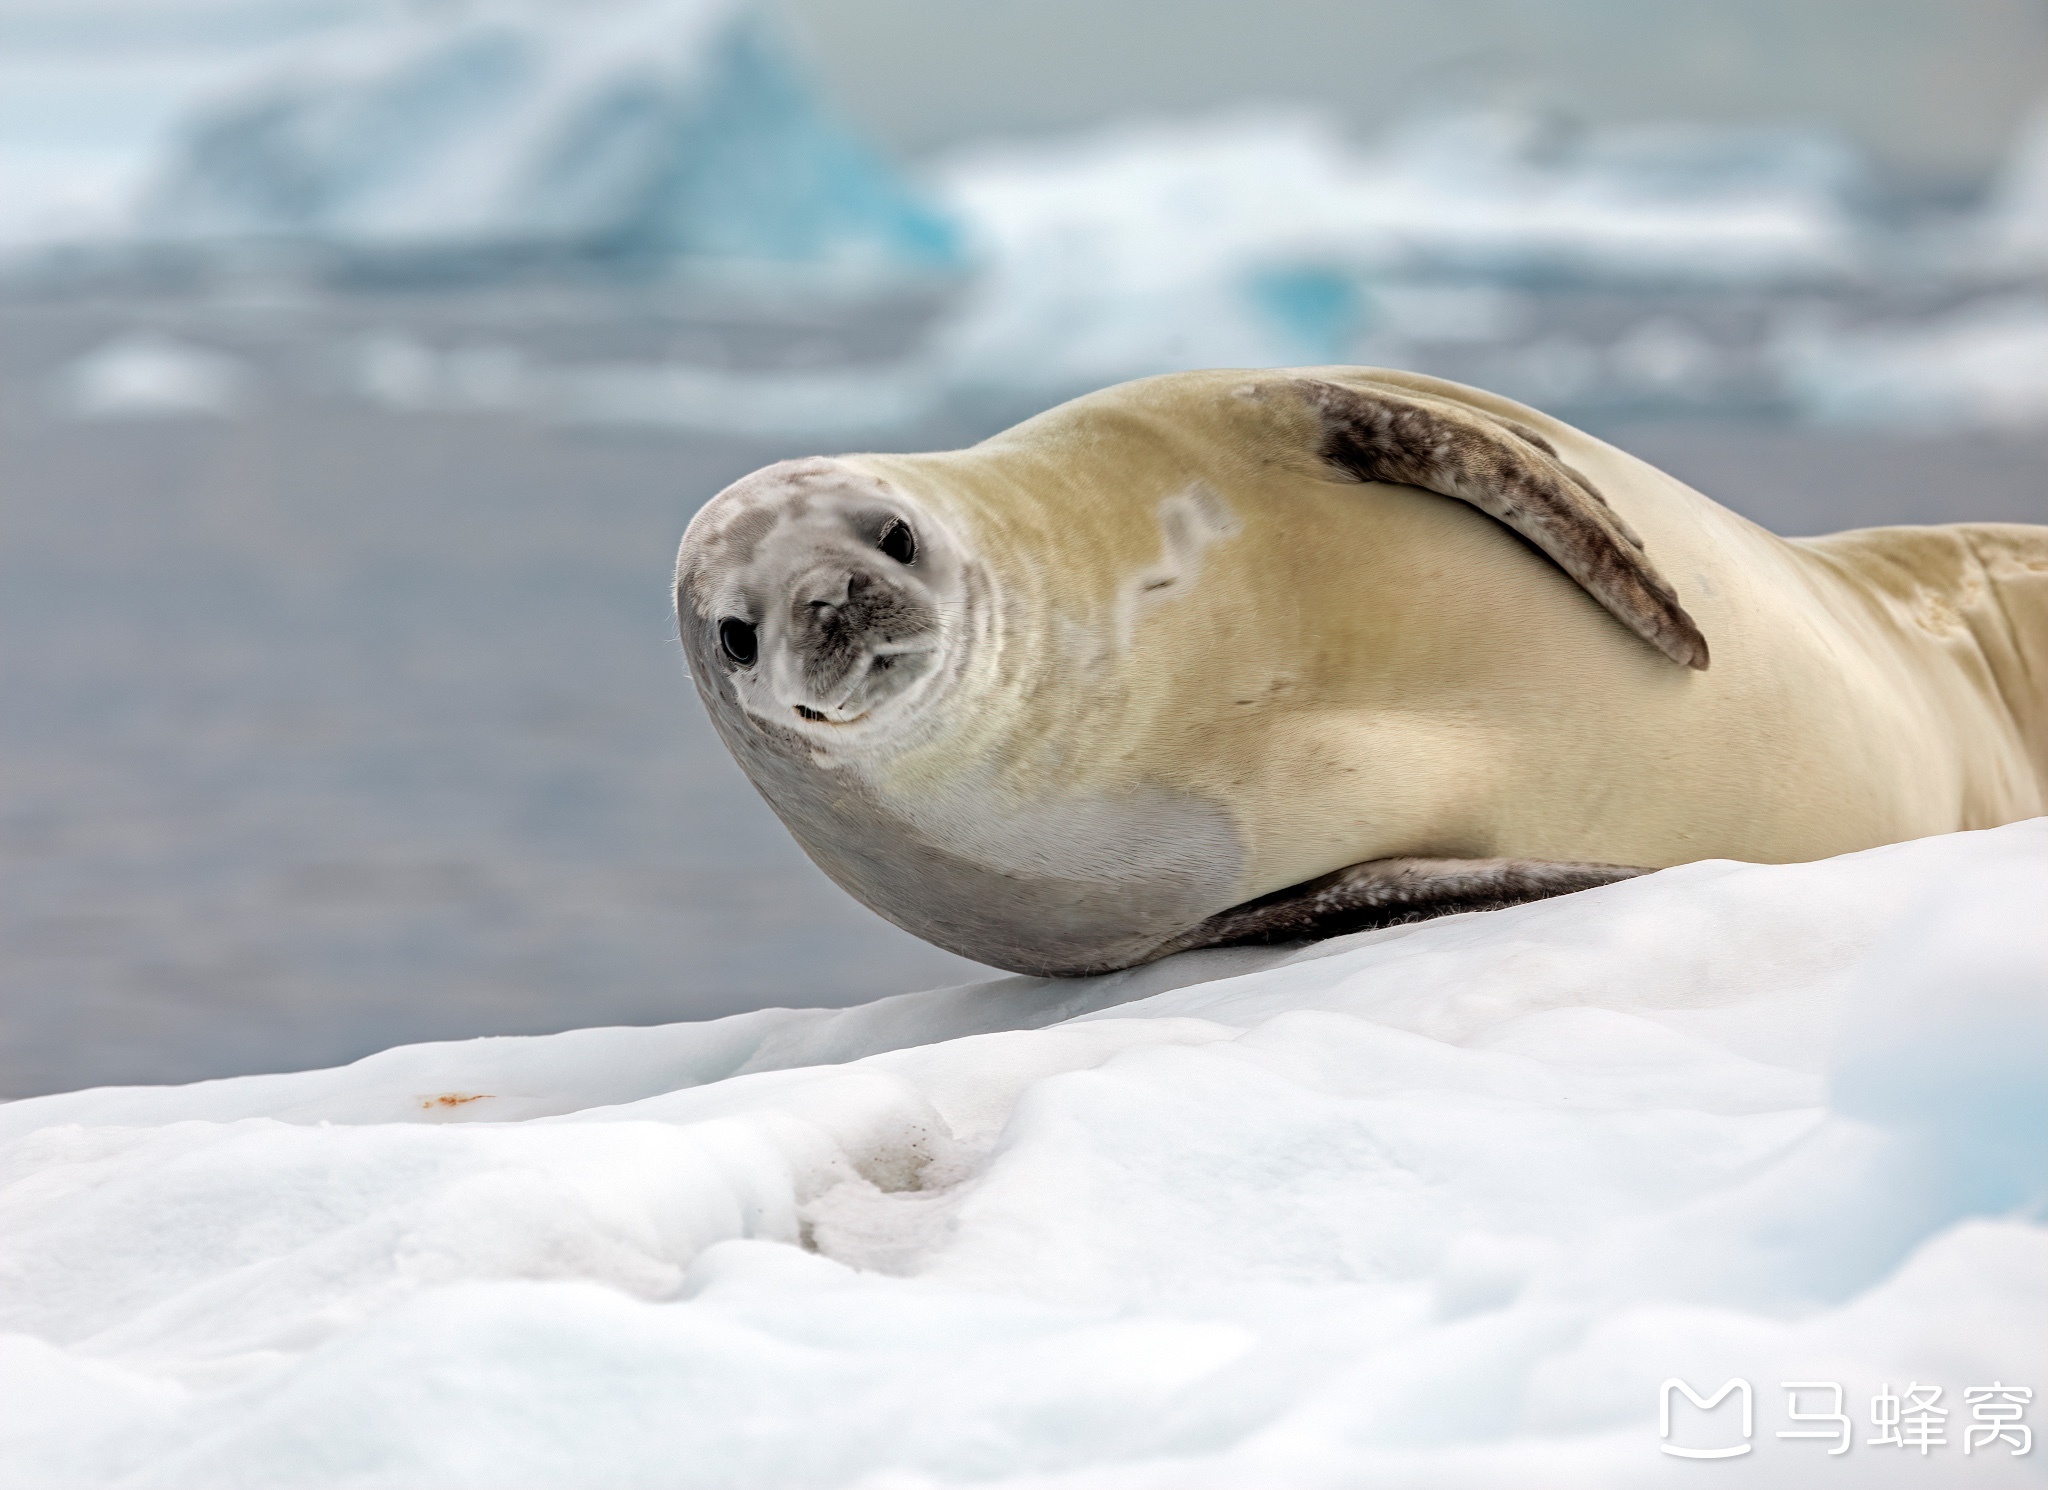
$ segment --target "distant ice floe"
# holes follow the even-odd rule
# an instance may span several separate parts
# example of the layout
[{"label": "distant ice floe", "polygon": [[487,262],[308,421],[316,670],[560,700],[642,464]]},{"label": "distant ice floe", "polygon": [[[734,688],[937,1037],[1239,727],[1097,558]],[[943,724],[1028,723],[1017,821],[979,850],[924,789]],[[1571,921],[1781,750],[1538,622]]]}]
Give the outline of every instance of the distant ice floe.
[{"label": "distant ice floe", "polygon": [[343,350],[340,360],[344,385],[373,405],[408,413],[518,413],[571,425],[638,427],[742,437],[803,435],[823,439],[848,438],[905,425],[936,412],[947,392],[931,368],[920,362],[902,367],[746,372],[671,361],[604,361],[548,363],[504,343],[465,343],[441,349],[395,330],[365,337]]},{"label": "distant ice floe", "polygon": [[[2040,1447],[2019,1458],[1964,1394],[1998,1384],[2032,1393],[2020,1420],[2038,1436],[2048,1376],[2048,971],[2037,911],[2048,886],[2048,821],[1780,867],[1704,862],[1562,899],[1288,948],[1200,952],[1106,979],[1005,979],[841,1009],[766,1010],[707,1023],[401,1047],[336,1070],[48,1096],[0,1106],[2,1455],[21,1485],[587,1485],[1188,1487],[1337,1485],[1635,1487],[1693,1478],[1662,1449],[1740,1450],[1712,1473],[1747,1486],[2037,1484]],[[1873,1399],[1939,1387],[1929,1453],[1874,1443]],[[1708,1415],[1666,1396],[1673,1377],[1703,1400],[1734,1380],[1749,1394]]]},{"label": "distant ice floe", "polygon": [[2030,428],[2048,425],[2048,296],[2013,296],[1988,300],[1942,316],[1911,323],[1844,330],[1796,322],[1785,329],[1774,348],[1786,386],[1803,413],[1818,423],[1909,430]]},{"label": "distant ice floe", "polygon": [[1973,224],[1973,246],[1983,269],[2037,279],[2048,272],[2048,101],[2038,106],[2018,135],[2006,163],[1992,189],[1982,216]]},{"label": "distant ice floe", "polygon": [[63,370],[52,389],[58,407],[70,416],[86,419],[220,417],[238,414],[250,404],[253,390],[249,368],[241,359],[217,350],[154,333],[132,333],[118,336],[76,359]]},{"label": "distant ice floe", "polygon": [[[1895,244],[1862,208],[1869,185],[1853,152],[1825,135],[1800,131],[1687,127],[1617,129],[1554,137],[1530,117],[1472,114],[1418,121],[1375,143],[1357,144],[1314,116],[1260,116],[1108,130],[1080,140],[966,152],[940,171],[941,198],[962,222],[983,268],[963,312],[937,339],[951,377],[967,386],[1029,383],[1064,392],[1180,367],[1355,362],[1444,371],[1560,411],[1702,410],[1889,423],[1904,404],[1920,430],[2042,424],[2048,259],[2048,124],[2031,126],[1983,211],[1947,233]],[[1738,323],[1764,305],[1828,307],[1865,298],[1903,263],[1918,294],[1942,285],[1959,310],[1865,326],[1849,315],[1761,316],[1792,331],[1712,335],[1688,312],[1729,304]],[[1545,308],[1575,296],[1643,307],[1621,331],[1543,323]]]},{"label": "distant ice floe", "polygon": [[1263,115],[1114,129],[1074,141],[971,151],[947,163],[939,175],[941,198],[963,223],[984,267],[976,313],[958,335],[976,366],[1029,365],[1076,384],[1188,365],[1266,365],[1340,360],[1365,341],[1431,333],[1424,294],[1448,275],[1511,287],[1558,280],[1664,286],[1673,282],[1802,284],[1841,276],[1857,267],[1860,234],[1844,200],[1857,179],[1851,154],[1823,138],[1763,131],[1662,129],[1596,133],[1567,147],[1550,146],[1537,119],[1483,114],[1422,121],[1362,149],[1317,115]]}]

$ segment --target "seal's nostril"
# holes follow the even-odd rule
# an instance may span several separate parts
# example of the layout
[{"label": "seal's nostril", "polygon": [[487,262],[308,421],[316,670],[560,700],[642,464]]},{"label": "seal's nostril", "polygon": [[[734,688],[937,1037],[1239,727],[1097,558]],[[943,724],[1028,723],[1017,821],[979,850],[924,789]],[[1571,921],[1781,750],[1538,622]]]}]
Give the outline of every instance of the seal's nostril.
[{"label": "seal's nostril", "polygon": [[855,571],[849,574],[847,585],[847,597],[851,599],[859,595],[869,588],[872,582],[872,577],[860,571]]}]

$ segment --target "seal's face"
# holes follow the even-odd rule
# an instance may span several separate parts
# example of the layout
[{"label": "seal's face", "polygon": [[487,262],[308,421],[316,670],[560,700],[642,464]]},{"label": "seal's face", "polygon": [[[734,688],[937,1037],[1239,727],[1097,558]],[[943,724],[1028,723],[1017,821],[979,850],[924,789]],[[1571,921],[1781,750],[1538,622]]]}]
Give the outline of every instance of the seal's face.
[{"label": "seal's face", "polygon": [[958,642],[956,619],[966,601],[959,548],[932,514],[872,478],[837,461],[809,460],[769,467],[715,497],[691,524],[679,555],[677,601],[684,643],[699,679],[723,678],[739,711],[772,734],[785,730],[836,751],[858,742],[878,744],[942,689],[948,647]]},{"label": "seal's face", "polygon": [[[691,523],[679,552],[676,595],[681,634],[695,684],[724,743],[812,859],[851,894],[906,929],[968,957],[1027,972],[1095,972],[1140,960],[1158,941],[1226,903],[1242,853],[1222,809],[1153,784],[1106,791],[1081,783],[1046,800],[1020,792],[990,751],[1032,747],[1040,720],[988,692],[988,680],[1005,674],[1002,570],[932,508],[849,461],[813,459],[767,467],[715,496]],[[1027,646],[1008,656],[1009,667],[1059,666],[1057,648]]]}]

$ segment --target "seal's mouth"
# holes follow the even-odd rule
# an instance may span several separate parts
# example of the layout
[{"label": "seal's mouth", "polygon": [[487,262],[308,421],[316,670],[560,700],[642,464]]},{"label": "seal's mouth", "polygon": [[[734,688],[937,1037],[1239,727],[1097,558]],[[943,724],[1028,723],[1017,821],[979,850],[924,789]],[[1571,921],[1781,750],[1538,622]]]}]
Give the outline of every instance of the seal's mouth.
[{"label": "seal's mouth", "polygon": [[936,663],[938,649],[931,628],[911,629],[901,625],[864,634],[833,624],[795,635],[789,648],[789,666],[780,675],[787,680],[781,702],[786,719],[791,712],[806,724],[843,728],[861,724],[882,711],[893,713],[918,691],[918,685]]},{"label": "seal's mouth", "polygon": [[794,711],[799,717],[811,722],[822,723],[836,727],[842,727],[860,723],[868,718],[871,711],[864,711],[860,714],[848,719],[833,719],[821,712],[802,705],[794,705]]}]

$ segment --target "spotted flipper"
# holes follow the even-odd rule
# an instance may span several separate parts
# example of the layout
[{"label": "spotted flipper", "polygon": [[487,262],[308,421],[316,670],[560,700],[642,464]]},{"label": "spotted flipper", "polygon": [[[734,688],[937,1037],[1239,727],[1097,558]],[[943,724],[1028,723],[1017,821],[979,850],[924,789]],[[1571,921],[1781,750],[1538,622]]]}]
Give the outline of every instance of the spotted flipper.
[{"label": "spotted flipper", "polygon": [[1295,383],[1320,416],[1323,460],[1354,479],[1410,485],[1467,503],[1515,530],[1548,556],[1621,623],[1676,663],[1704,671],[1710,663],[1707,642],[1670,585],[1651,563],[1638,539],[1588,480],[1563,462],[1546,439],[1517,424],[1441,400],[1385,388],[1359,389],[1312,378]]}]

